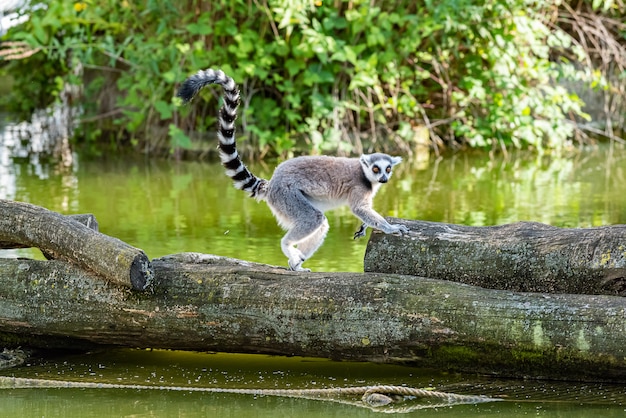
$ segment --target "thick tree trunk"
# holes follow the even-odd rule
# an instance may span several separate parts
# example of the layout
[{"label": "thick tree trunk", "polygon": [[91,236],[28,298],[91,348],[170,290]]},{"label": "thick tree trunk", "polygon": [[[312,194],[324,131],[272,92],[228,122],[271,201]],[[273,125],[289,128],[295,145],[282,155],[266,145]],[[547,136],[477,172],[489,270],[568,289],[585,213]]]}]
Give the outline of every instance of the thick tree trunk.
[{"label": "thick tree trunk", "polygon": [[97,232],[97,224],[90,223],[89,215],[80,215],[78,223],[73,217],[65,216],[41,207],[21,202],[0,200],[0,241],[4,244],[0,248],[15,247],[37,247],[49,258],[60,259],[70,261],[107,279],[140,290],[145,289],[149,284],[153,274],[149,260],[143,251],[133,247],[115,238]]},{"label": "thick tree trunk", "polygon": [[626,298],[612,296],[550,295],[491,290],[451,282],[391,274],[359,273],[297,273],[278,268],[199,254],[181,254],[154,260],[154,293],[136,292],[103,280],[63,261],[0,260],[0,344],[74,348],[100,344],[124,346],[294,355],[404,363],[502,375],[578,379],[609,379],[626,382]]},{"label": "thick tree trunk", "polygon": [[552,293],[569,293],[626,295],[626,225],[620,225],[582,229],[564,229],[538,223],[522,222],[500,226],[476,227],[439,223],[393,219],[392,222],[404,224],[410,228],[410,234],[406,236],[388,235],[377,232],[373,233],[367,247],[365,258],[365,271],[372,272],[406,274],[455,281],[495,289]]}]

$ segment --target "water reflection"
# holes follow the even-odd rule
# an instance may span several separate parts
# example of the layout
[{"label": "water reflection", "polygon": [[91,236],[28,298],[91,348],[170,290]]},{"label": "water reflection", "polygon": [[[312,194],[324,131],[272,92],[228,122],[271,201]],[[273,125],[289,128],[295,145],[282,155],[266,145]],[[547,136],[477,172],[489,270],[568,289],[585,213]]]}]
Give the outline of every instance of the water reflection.
[{"label": "water reflection", "polygon": [[15,199],[16,193],[16,181],[15,168],[11,161],[9,157],[4,154],[0,150],[0,199]]},{"label": "water reflection", "polygon": [[60,124],[58,112],[47,113],[43,112],[34,114],[31,122],[23,122],[17,123],[7,120],[7,115],[0,113],[0,198],[4,199],[23,200],[29,199],[29,192],[27,188],[18,189],[24,178],[33,178],[39,181],[48,181],[47,186],[51,187],[59,180],[64,187],[60,193],[50,190],[62,200],[60,207],[68,211],[72,210],[72,200],[71,193],[67,193],[70,189],[75,188],[77,183],[75,173],[78,164],[71,165],[73,158],[69,159],[70,164],[65,164],[54,159],[56,150],[59,146],[60,138],[67,138],[67,126],[58,126]]},{"label": "water reflection", "polygon": [[579,152],[568,158],[537,157],[533,154],[520,152],[508,157],[491,158],[487,155],[457,155],[437,161],[423,171],[412,171],[406,168],[398,173],[398,178],[404,176],[400,191],[405,195],[402,212],[409,218],[479,226],[503,224],[522,220],[535,221],[562,227],[585,227],[623,223],[626,200],[622,191],[625,178],[626,154],[623,149],[611,153],[608,148]]}]

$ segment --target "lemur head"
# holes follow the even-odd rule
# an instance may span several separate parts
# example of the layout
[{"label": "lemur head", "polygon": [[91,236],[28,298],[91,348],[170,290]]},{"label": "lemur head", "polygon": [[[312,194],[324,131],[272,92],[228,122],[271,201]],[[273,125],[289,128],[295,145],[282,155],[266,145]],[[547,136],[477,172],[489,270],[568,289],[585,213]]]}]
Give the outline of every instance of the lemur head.
[{"label": "lemur head", "polygon": [[392,175],[392,167],[398,164],[402,161],[402,157],[394,157],[381,153],[376,153],[372,154],[365,154],[360,157],[360,162],[364,173],[367,179],[373,184],[382,183],[386,183]]}]

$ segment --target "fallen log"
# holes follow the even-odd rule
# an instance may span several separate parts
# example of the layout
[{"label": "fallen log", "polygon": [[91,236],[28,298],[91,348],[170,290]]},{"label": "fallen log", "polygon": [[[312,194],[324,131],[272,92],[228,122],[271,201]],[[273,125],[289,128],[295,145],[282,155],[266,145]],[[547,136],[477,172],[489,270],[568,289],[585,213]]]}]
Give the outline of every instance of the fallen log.
[{"label": "fallen log", "polygon": [[9,246],[37,247],[49,258],[66,260],[91,271],[111,281],[142,291],[149,286],[152,276],[152,269],[148,258],[144,252],[125,243],[118,239],[100,233],[93,229],[93,224],[87,225],[90,221],[85,217],[82,222],[76,222],[75,218],[65,216],[31,204],[0,199],[0,241]]},{"label": "fallen log", "polygon": [[612,296],[521,293],[486,289],[452,282],[392,274],[360,273],[298,273],[279,268],[200,254],[178,254],[154,260],[154,293],[137,292],[101,279],[63,261],[0,260],[0,345],[24,345],[49,348],[71,348],[113,345],[117,346],[292,355],[398,363],[501,375],[569,379],[626,381],[626,298]]},{"label": "fallen log", "polygon": [[430,222],[392,219],[393,223],[402,223],[411,229],[407,236],[389,235],[373,232],[367,246],[364,262],[365,272],[405,274],[459,282],[488,288],[528,292],[602,294],[626,296],[626,225],[619,225],[579,229],[560,228],[533,222],[521,222],[499,226],[477,227]]},{"label": "fallen log", "polygon": [[[73,221],[78,222],[97,232],[99,228],[98,222],[93,214],[73,214],[71,215],[67,215],[65,216]],[[30,248],[32,246],[9,241],[0,241],[0,249],[13,249]],[[45,250],[40,249],[45,258],[49,260],[54,258],[54,254],[50,253]]]}]

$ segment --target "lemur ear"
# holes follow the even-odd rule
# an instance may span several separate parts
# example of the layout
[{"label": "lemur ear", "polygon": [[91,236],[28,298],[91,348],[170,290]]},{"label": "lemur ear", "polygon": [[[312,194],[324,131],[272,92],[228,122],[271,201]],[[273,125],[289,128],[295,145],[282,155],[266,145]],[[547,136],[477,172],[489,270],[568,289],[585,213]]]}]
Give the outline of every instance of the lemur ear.
[{"label": "lemur ear", "polygon": [[391,157],[391,163],[393,167],[401,162],[402,162],[402,158],[400,157]]},{"label": "lemur ear", "polygon": [[370,155],[368,154],[362,154],[360,158],[360,162],[367,167],[369,167],[370,163]]}]

